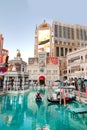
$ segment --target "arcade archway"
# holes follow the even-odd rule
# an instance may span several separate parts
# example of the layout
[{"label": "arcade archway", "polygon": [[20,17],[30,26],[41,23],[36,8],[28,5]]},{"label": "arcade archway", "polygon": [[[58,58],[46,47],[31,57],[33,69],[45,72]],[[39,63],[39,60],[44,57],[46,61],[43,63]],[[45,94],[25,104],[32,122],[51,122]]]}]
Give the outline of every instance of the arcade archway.
[{"label": "arcade archway", "polygon": [[39,84],[41,85],[45,85],[45,76],[40,76],[39,79]]}]

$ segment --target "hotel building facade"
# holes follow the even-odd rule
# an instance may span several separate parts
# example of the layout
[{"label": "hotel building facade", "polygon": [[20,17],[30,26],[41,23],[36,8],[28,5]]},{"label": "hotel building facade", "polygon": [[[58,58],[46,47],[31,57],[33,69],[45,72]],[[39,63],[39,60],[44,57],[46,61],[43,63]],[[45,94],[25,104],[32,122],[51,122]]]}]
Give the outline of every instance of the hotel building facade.
[{"label": "hotel building facade", "polygon": [[0,35],[0,89],[3,87],[4,75],[7,70],[8,66],[8,58],[9,58],[8,54],[8,50],[3,48],[4,39],[1,33]]},{"label": "hotel building facade", "polygon": [[[65,78],[67,78],[67,58],[66,60],[67,53],[68,53],[72,52],[76,50],[87,46],[87,26],[77,25],[78,24],[71,25],[73,24],[68,24],[56,21],[53,21],[52,26],[45,21],[42,24],[37,27],[36,27],[35,31],[35,35],[34,52],[34,58],[36,58],[38,59],[37,68],[32,62],[32,66],[30,63],[30,58],[28,58],[28,65],[27,69],[29,73],[30,79],[31,80],[35,80],[40,81],[40,77],[43,76],[46,83],[50,81],[54,81],[58,79],[62,80]],[[45,65],[43,73],[39,71],[42,69],[40,65],[41,60],[39,54],[40,56],[42,52],[43,53],[45,54]],[[51,65],[48,64],[47,59],[48,58],[50,58],[51,60]],[[57,64],[54,64],[54,61],[53,63],[52,58],[57,59],[55,60]],[[50,72],[49,75],[48,77],[48,72]]]},{"label": "hotel building facade", "polygon": [[70,52],[72,53],[67,54],[67,75],[68,79],[73,78],[73,79],[76,78],[83,78],[87,79],[87,47],[80,49],[76,51]]}]

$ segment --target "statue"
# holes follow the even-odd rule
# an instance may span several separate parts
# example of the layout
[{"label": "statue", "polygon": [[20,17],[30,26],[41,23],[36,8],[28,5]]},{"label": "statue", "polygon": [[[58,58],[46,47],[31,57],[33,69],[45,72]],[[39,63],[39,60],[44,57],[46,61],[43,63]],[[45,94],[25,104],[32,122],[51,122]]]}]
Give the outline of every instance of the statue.
[{"label": "statue", "polygon": [[21,55],[20,50],[18,48],[17,51],[17,57],[19,57],[20,59]]}]

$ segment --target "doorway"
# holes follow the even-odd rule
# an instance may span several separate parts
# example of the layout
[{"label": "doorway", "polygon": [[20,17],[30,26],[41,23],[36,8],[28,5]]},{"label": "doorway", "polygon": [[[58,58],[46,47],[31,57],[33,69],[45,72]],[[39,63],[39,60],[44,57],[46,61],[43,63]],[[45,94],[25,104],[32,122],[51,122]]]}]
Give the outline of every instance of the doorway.
[{"label": "doorway", "polygon": [[40,76],[39,79],[39,84],[41,85],[45,85],[45,77],[44,76]]}]

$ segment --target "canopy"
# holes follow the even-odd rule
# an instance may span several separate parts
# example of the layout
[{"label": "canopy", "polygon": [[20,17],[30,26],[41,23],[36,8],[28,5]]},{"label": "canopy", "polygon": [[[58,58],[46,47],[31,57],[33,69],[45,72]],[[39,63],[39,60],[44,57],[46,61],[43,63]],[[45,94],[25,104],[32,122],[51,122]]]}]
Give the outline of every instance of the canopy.
[{"label": "canopy", "polygon": [[40,75],[39,80],[45,80],[45,76],[41,76]]},{"label": "canopy", "polygon": [[56,80],[55,82],[62,82],[60,80]]}]

